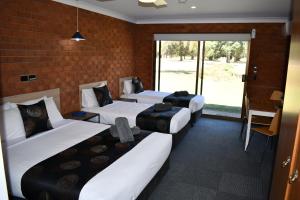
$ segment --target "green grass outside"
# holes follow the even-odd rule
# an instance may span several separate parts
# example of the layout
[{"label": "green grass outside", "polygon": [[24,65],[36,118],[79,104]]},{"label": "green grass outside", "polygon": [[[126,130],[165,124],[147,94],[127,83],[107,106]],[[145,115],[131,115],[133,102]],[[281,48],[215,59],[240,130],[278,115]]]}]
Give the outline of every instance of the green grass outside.
[{"label": "green grass outside", "polygon": [[223,105],[209,104],[205,104],[204,107],[204,109],[211,110],[219,111],[223,112],[236,113],[241,113],[241,107],[227,106]]}]

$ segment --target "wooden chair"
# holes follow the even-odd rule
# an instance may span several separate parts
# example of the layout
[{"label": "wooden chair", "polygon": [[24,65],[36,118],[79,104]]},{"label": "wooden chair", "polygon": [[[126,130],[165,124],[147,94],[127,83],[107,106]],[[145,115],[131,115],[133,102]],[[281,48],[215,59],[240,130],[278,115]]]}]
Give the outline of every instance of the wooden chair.
[{"label": "wooden chair", "polygon": [[275,101],[281,101],[283,97],[283,92],[278,90],[274,90],[271,95],[270,100]]},{"label": "wooden chair", "polygon": [[279,131],[282,110],[278,108],[271,122],[270,126],[260,127],[250,129],[254,132],[262,134],[266,136],[267,136],[267,140],[265,148],[262,156],[262,160],[263,160],[265,152],[266,152],[267,147],[269,143],[270,137],[272,140],[272,144],[273,142],[273,138],[278,135]]},{"label": "wooden chair", "polygon": [[278,90],[274,90],[272,93],[271,97],[270,98],[271,102],[272,101],[274,105],[274,107],[278,108],[282,108],[283,106],[283,92]]},{"label": "wooden chair", "polygon": [[[243,118],[242,125],[240,133],[240,137],[243,141],[243,135],[245,124],[247,124],[248,120],[249,111],[250,107],[250,102],[248,97],[246,93],[244,101],[245,110],[245,114]],[[260,117],[252,116],[251,124],[258,125],[270,125],[271,123],[271,119],[267,117]]]}]

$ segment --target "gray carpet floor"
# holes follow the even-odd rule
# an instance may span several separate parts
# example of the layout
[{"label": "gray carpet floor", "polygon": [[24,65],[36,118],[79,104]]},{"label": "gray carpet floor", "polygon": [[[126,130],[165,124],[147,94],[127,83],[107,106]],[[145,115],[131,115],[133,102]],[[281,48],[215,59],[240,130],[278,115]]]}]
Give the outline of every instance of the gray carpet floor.
[{"label": "gray carpet floor", "polygon": [[243,152],[243,143],[239,138],[241,123],[228,121],[205,118],[200,118],[192,129],[191,128],[187,134],[170,155],[170,168],[150,197],[151,200],[248,200],[267,200],[272,171],[274,152],[269,146],[262,162],[261,161],[262,156],[265,146],[266,138],[259,134],[254,134],[247,152]]}]

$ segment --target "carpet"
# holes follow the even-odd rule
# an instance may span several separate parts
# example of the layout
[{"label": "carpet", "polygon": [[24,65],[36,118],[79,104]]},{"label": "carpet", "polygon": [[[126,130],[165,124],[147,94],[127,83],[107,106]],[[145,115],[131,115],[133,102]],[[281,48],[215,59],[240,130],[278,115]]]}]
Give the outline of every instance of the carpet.
[{"label": "carpet", "polygon": [[274,156],[274,152],[269,145],[264,158],[261,162],[262,155],[265,147],[266,137],[259,134],[254,134],[246,153],[243,149],[244,144],[239,138],[241,123],[229,121],[206,118],[200,118],[197,122],[190,130],[170,155],[170,168],[150,197],[151,200],[248,200],[267,200],[270,184]]}]

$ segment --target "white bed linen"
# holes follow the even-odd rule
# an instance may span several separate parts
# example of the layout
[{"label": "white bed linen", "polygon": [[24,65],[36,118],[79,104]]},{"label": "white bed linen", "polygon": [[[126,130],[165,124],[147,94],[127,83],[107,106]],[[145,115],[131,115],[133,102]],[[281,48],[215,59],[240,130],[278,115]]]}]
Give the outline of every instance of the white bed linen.
[{"label": "white bed linen", "polygon": [[86,184],[82,190],[80,196],[80,200],[131,200],[135,200],[138,196],[159,170],[161,168],[171,152],[172,143],[172,139],[171,135],[159,133],[155,132],[143,140],[134,148],[97,175]]},{"label": "white bed linen", "polygon": [[[135,147],[101,172],[96,175],[84,185],[80,193],[79,200],[116,200],[120,199],[129,200],[135,199],[159,170],[170,154],[172,143],[172,138],[169,134],[153,133]],[[43,133],[11,146],[7,149],[9,180],[11,187],[12,195],[24,198],[21,191],[21,179],[24,173],[33,166],[42,161],[108,128],[109,126],[105,125],[80,121],[69,120],[58,128]]]},{"label": "white bed linen", "polygon": [[[128,119],[130,127],[136,126],[136,118],[138,114],[145,110],[153,105],[154,104],[148,104],[136,103],[119,101],[115,101],[111,104],[109,104],[103,107],[82,108],[82,111],[91,112],[100,114],[100,122],[106,124],[115,124],[115,119],[118,117],[125,117]],[[186,108],[182,108],[181,110],[172,117],[170,124],[170,133],[173,134],[179,132],[189,121],[191,116],[190,111],[190,110]]]},{"label": "white bed linen", "polygon": [[6,150],[6,154],[9,176],[8,176],[12,195],[24,198],[22,194],[21,187],[21,179],[24,173],[33,166],[38,163],[80,142],[110,127],[107,125],[92,123],[82,121],[68,120],[63,120],[60,126],[56,128],[39,134],[31,137],[18,143],[9,146]]},{"label": "white bed linen", "polygon": [[[137,99],[138,103],[144,103],[149,104],[162,103],[164,98],[167,96],[171,94],[171,93],[156,91],[148,90],[144,90],[146,91],[140,93],[134,94],[136,93],[128,94],[124,94],[120,97],[123,98]],[[204,104],[204,97],[200,95],[197,95],[193,98],[192,98],[189,104],[189,108],[191,111],[193,113],[203,108]]]}]

